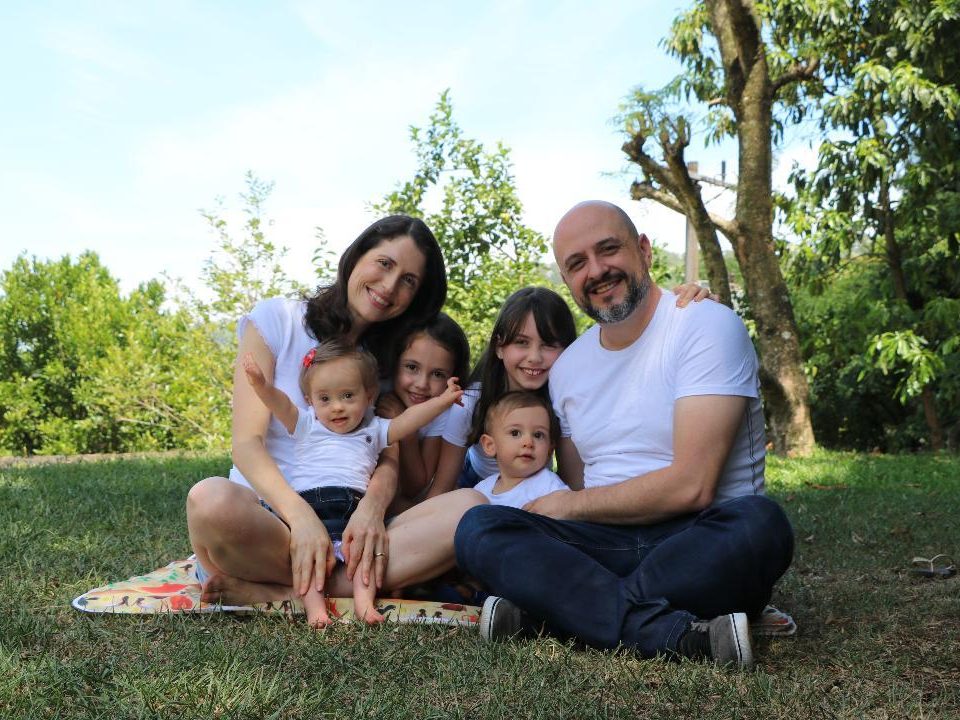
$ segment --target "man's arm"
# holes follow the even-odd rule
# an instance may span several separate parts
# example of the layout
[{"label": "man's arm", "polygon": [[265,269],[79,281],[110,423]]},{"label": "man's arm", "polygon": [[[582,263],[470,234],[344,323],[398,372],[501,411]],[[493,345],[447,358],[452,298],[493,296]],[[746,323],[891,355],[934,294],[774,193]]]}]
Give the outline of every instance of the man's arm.
[{"label": "man's arm", "polygon": [[572,490],[583,490],[584,465],[572,438],[566,437],[560,439],[556,449],[556,454],[559,476]]},{"label": "man's arm", "polygon": [[[672,464],[662,469],[609,486],[587,489],[572,493],[558,492],[542,497],[525,507],[529,511],[557,518],[582,520],[615,524],[650,524],[707,508],[713,500],[720,475],[734,442],[749,400],[740,396],[705,395],[680,398],[674,406],[674,459]],[[562,453],[563,443],[557,452]]]}]

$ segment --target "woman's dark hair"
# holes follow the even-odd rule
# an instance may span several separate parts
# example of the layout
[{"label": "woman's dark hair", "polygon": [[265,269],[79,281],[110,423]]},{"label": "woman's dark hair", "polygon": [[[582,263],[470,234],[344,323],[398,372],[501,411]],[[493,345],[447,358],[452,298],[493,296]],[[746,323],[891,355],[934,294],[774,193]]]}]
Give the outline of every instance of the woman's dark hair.
[{"label": "woman's dark hair", "polygon": [[383,242],[404,236],[410,236],[425,258],[424,272],[419,286],[408,308],[398,317],[370,326],[358,340],[377,358],[382,373],[390,367],[390,340],[406,334],[409,326],[426,322],[436,316],[445,302],[447,287],[445,266],[440,248],[432,232],[422,220],[404,215],[392,215],[375,222],[363,231],[341,256],[335,281],[331,285],[318,287],[316,294],[308,298],[304,321],[305,327],[312,336],[319,341],[337,338],[349,333],[352,323],[348,305],[348,281],[358,261],[363,255]]},{"label": "woman's dark hair", "polygon": [[[538,334],[544,343],[558,345],[566,349],[576,338],[576,328],[572,313],[562,297],[550,289],[541,287],[525,287],[513,293],[504,303],[495,322],[488,345],[471,374],[469,383],[479,382],[481,386],[480,396],[474,409],[468,445],[476,444],[483,433],[484,420],[492,403],[509,390],[508,380],[502,360],[496,356],[497,347],[511,343],[519,335],[528,314],[532,314]],[[536,391],[544,397],[549,398],[546,382],[543,387]]]},{"label": "woman's dark hair", "polygon": [[405,336],[400,339],[396,346],[389,372],[391,376],[395,374],[400,357],[410,346],[419,334],[424,333],[452,354],[454,360],[453,375],[463,383],[469,371],[470,349],[468,340],[464,332],[457,322],[445,313],[440,312],[436,317],[423,323],[411,327]]}]

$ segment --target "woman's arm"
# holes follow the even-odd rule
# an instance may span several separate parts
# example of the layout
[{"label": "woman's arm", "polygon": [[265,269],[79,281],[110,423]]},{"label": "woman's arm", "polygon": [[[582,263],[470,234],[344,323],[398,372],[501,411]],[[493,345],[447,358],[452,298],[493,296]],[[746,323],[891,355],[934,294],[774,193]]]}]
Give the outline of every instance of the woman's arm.
[{"label": "woman's arm", "polygon": [[[336,561],[328,533],[312,509],[289,485],[265,447],[265,438],[270,419],[270,411],[260,400],[247,380],[242,362],[237,362],[234,375],[233,396],[232,454],[234,463],[256,491],[290,527],[290,552],[293,587],[300,594],[305,593],[312,581],[321,591],[326,577],[332,570]],[[240,339],[238,359],[249,353],[262,370],[266,381],[272,384],[275,372],[275,358],[255,328],[249,324]]]},{"label": "woman's arm", "polygon": [[382,587],[386,572],[389,548],[389,540],[385,526],[386,513],[397,491],[398,452],[396,447],[390,446],[381,451],[380,460],[372,475],[365,494],[349,521],[343,535],[342,551],[347,562],[347,577],[352,580],[359,569],[364,584],[370,585],[370,569],[374,568],[374,579],[378,588]]},{"label": "woman's arm", "polygon": [[442,439],[440,447],[435,477],[428,493],[428,498],[448,492],[456,488],[458,479],[463,469],[467,448],[458,446]]}]

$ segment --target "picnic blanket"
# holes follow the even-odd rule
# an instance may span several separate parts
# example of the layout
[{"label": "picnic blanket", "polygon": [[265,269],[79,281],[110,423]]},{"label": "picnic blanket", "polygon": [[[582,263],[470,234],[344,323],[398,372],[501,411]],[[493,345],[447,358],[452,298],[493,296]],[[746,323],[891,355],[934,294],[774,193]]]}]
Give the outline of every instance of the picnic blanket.
[{"label": "picnic blanket", "polygon": [[[102,586],[89,591],[74,599],[71,604],[77,610],[92,613],[127,614],[204,613],[224,612],[241,614],[264,613],[277,613],[289,616],[305,614],[302,603],[297,599],[237,606],[200,602],[200,585],[196,576],[194,558],[173,562],[152,572]],[[377,598],[377,610],[390,621],[404,623],[439,623],[465,625],[477,625],[480,609],[475,606],[430,601],[387,598]],[[349,598],[327,598],[327,607],[331,618],[344,622],[353,621],[353,600]]]},{"label": "picnic blanket", "polygon": [[[223,612],[243,614],[260,613],[276,613],[288,616],[305,614],[302,603],[296,599],[236,606],[200,602],[200,587],[195,570],[195,561],[193,557],[173,562],[152,572],[90,590],[71,601],[76,610],[91,613],[130,614],[186,613],[204,613]],[[480,607],[424,600],[377,598],[377,609],[389,621],[403,623],[440,623],[473,626],[479,623]],[[768,605],[759,619],[751,622],[751,630],[755,635],[773,637],[794,635],[798,627],[790,615]],[[328,611],[332,618],[344,622],[354,620],[352,598],[327,598]]]}]

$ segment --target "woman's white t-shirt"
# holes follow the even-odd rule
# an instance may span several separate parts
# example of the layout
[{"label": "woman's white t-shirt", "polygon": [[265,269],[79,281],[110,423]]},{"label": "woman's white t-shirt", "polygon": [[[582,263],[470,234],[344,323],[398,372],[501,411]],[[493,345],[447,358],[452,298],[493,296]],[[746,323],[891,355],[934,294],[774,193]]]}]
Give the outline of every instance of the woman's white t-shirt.
[{"label": "woman's white t-shirt", "polygon": [[[310,408],[299,386],[303,356],[318,343],[306,330],[303,321],[306,305],[305,301],[294,299],[272,298],[258,302],[250,313],[239,320],[237,327],[238,339],[250,328],[257,332],[275,358],[274,385],[285,393],[299,409],[306,410]],[[265,446],[268,453],[276,462],[284,478],[291,479],[296,461],[294,439],[277,419],[271,415],[265,438]],[[230,480],[246,487],[252,487],[234,465],[229,474]]]}]

